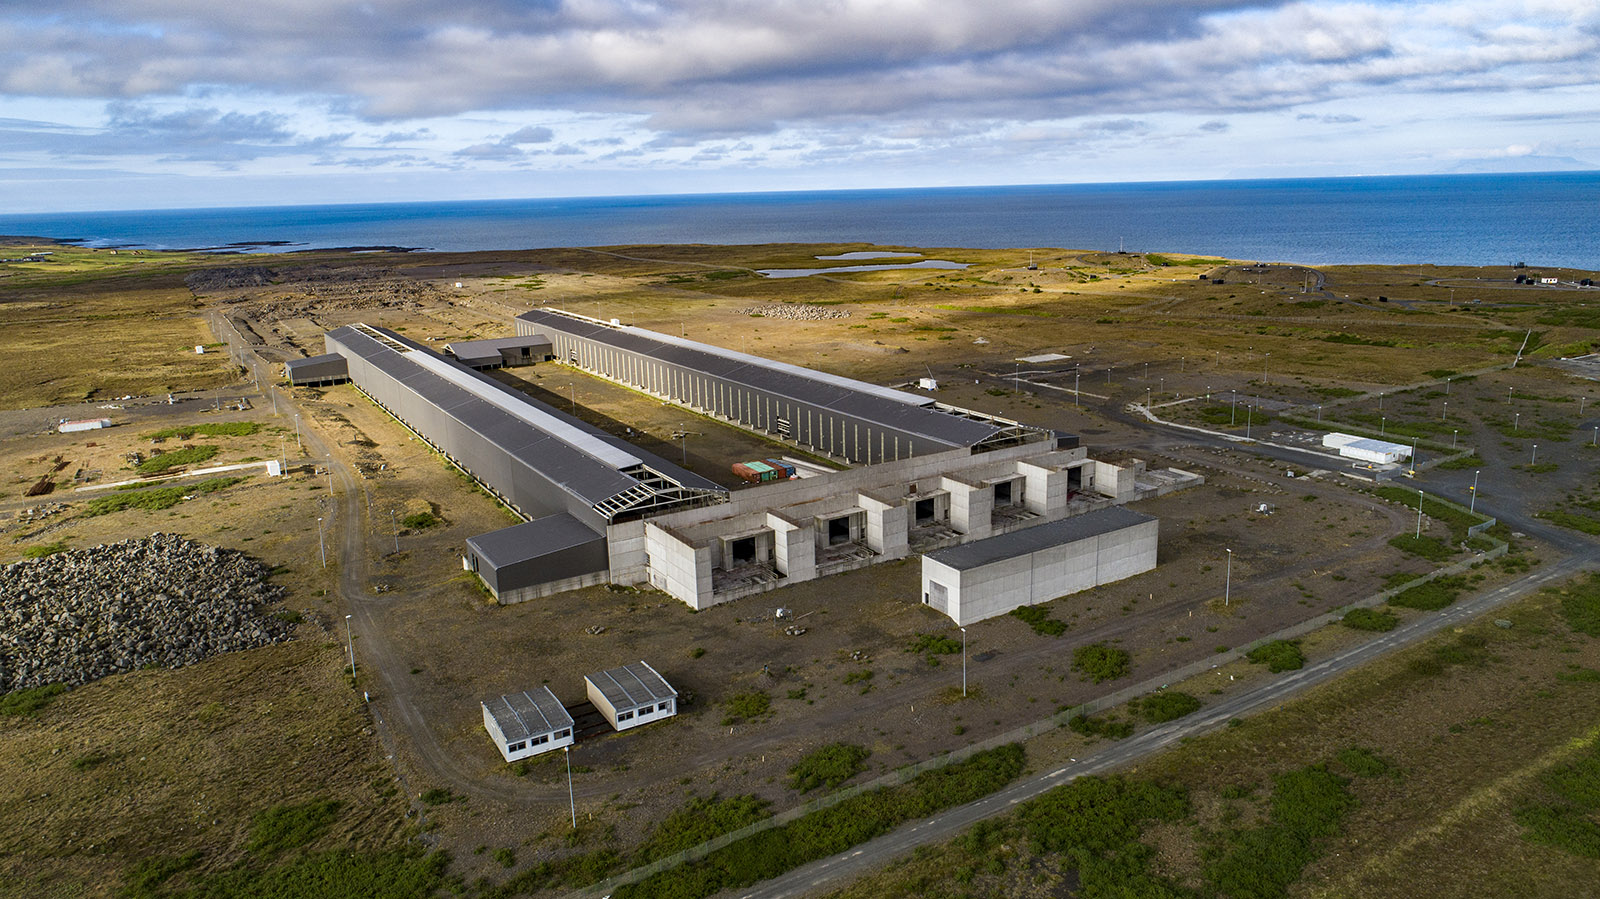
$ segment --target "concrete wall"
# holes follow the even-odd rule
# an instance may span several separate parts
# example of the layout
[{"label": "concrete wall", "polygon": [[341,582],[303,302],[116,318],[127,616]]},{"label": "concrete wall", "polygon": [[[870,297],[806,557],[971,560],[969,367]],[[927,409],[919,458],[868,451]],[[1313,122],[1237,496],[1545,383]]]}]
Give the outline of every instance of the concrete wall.
[{"label": "concrete wall", "polygon": [[[1104,534],[958,571],[925,555],[922,560],[922,600],[963,625],[1008,613],[1014,608],[1043,602],[1152,570],[1156,565],[1159,522],[1149,521]],[[942,609],[936,601],[941,586],[947,598]]]},{"label": "concrete wall", "polygon": [[648,520],[644,525],[651,585],[679,599],[697,610],[709,605],[712,594],[712,547],[708,545],[695,546],[683,540],[676,534]]},{"label": "concrete wall", "polygon": [[768,526],[774,534],[774,567],[792,581],[810,580],[817,576],[816,559],[815,529],[808,525],[802,526],[774,513],[768,513],[766,517]]}]

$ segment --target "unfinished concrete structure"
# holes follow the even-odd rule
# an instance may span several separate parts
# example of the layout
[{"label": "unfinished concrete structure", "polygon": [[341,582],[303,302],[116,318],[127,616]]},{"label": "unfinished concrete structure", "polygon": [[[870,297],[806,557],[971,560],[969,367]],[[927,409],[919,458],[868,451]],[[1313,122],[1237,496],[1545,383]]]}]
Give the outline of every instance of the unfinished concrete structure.
[{"label": "unfinished concrete structure", "polygon": [[463,364],[384,330],[357,324],[328,332],[328,351],[346,359],[352,382],[529,521],[469,539],[463,562],[504,603],[601,582],[654,586],[699,609],[792,583],[1018,530],[1201,482],[1185,471],[1146,472],[1142,463],[1120,466],[1090,459],[1077,437],[939,403],[930,398],[583,316],[541,310],[518,317],[519,337],[487,346],[451,345],[468,359],[489,368],[512,357],[544,355],[724,421],[859,467],[729,493],[719,486],[489,379]]},{"label": "unfinished concrete structure", "polygon": [[968,624],[1148,571],[1157,565],[1158,519],[1121,507],[1109,507],[1046,524],[928,553],[922,557],[922,602],[950,617],[960,626]]}]

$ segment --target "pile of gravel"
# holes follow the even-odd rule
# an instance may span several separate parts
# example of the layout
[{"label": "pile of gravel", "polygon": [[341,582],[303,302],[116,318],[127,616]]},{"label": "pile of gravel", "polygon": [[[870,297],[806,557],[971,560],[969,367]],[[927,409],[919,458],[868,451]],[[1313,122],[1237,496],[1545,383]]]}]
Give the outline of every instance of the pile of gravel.
[{"label": "pile of gravel", "polygon": [[197,543],[178,536],[158,533],[147,537],[57,554],[0,567],[0,693],[53,683],[78,685],[116,673],[147,667],[178,668],[223,652],[253,648],[288,640],[292,626],[262,608],[282,598],[283,589],[268,582],[268,568],[240,552]]},{"label": "pile of gravel", "polygon": [[802,303],[788,303],[786,304],[766,304],[735,310],[735,314],[744,315],[758,315],[766,317],[793,320],[812,321],[849,318],[851,313],[847,310]]}]

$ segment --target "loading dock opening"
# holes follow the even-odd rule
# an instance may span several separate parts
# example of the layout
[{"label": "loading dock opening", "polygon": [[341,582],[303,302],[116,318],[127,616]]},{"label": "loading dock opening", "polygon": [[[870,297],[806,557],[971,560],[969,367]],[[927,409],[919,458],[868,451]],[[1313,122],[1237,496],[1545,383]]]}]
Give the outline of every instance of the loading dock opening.
[{"label": "loading dock opening", "polygon": [[750,564],[756,561],[756,541],[754,535],[733,540],[729,545],[731,561],[734,566]]},{"label": "loading dock opening", "polygon": [[851,537],[850,519],[846,516],[827,520],[827,538],[829,546],[835,546],[850,542]]},{"label": "loading dock opening", "polygon": [[993,493],[994,505],[997,507],[1010,506],[1013,502],[1013,494],[1012,483],[1009,481],[1003,481],[993,484]]},{"label": "loading dock opening", "polygon": [[935,520],[935,504],[933,498],[928,498],[920,499],[915,502],[915,522],[920,525],[931,523]]}]

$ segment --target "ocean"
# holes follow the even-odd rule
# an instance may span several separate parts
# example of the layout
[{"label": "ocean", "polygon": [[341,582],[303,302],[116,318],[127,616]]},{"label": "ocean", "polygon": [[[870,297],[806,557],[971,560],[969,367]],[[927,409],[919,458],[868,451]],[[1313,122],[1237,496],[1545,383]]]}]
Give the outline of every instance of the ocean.
[{"label": "ocean", "polygon": [[1452,175],[787,192],[0,215],[0,233],[78,239],[91,246],[180,249],[221,248],[260,253],[335,247],[397,247],[457,251],[636,244],[867,243],[935,248],[1053,247],[1203,254],[1250,260],[1330,264],[1369,263],[1505,264],[1513,262],[1593,270],[1599,268],[1600,172]]}]

